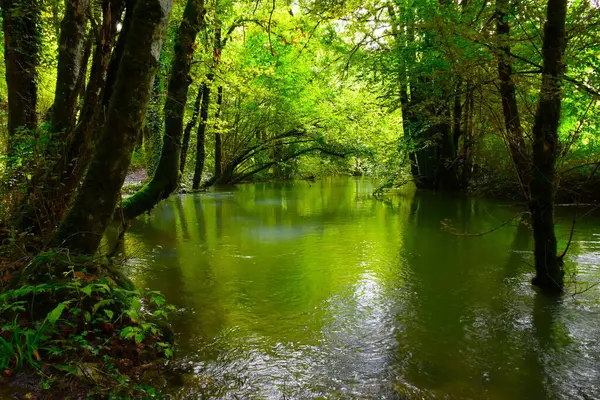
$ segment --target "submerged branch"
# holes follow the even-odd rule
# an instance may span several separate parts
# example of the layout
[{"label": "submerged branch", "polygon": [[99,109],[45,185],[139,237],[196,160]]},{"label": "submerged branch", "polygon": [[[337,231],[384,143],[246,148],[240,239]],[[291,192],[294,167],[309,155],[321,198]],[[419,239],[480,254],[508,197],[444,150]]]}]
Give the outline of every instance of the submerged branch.
[{"label": "submerged branch", "polygon": [[507,225],[519,217],[530,214],[529,210],[517,214],[512,217],[508,220],[497,226],[487,231],[479,233],[472,233],[464,232],[462,233],[458,232],[453,228],[445,221],[441,221],[442,226],[445,231],[455,236],[475,237],[479,237],[493,232]]}]

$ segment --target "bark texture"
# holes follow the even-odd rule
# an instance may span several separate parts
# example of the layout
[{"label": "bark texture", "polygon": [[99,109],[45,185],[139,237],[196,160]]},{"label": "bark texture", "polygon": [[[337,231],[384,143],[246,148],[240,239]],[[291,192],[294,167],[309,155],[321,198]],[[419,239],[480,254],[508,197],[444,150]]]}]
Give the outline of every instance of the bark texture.
[{"label": "bark texture", "polygon": [[85,38],[89,0],[65,0],[65,14],[61,26],[61,31],[59,47],[56,88],[54,103],[52,108],[51,131],[59,141],[64,141],[74,124],[78,95],[78,82],[80,78],[80,71],[85,68],[84,59]]},{"label": "bark texture", "polygon": [[546,25],[544,31],[543,52],[543,71],[542,82],[533,131],[534,138],[533,149],[533,173],[530,187],[531,197],[530,203],[534,240],[534,253],[536,273],[533,283],[541,288],[544,292],[553,294],[562,292],[564,272],[562,268],[562,260],[558,258],[554,222],[555,163],[558,149],[558,129],[560,121],[562,91],[561,87],[564,73],[564,66],[563,62],[566,44],[565,24],[567,11],[567,0],[548,0]]},{"label": "bark texture", "polygon": [[[81,179],[91,157],[91,143],[95,132],[99,131],[104,114],[104,107],[100,104],[102,88],[112,88],[114,81],[108,82],[106,78],[117,33],[117,25],[121,20],[121,15],[125,4],[123,0],[104,0],[102,4],[103,20],[94,51],[90,73],[90,78],[86,89],[79,121],[73,133],[69,139],[67,152],[63,158],[63,173],[61,181],[65,188],[63,192],[69,197]],[[126,18],[123,23],[123,27],[119,36],[119,41],[124,42],[127,36],[128,29],[131,24],[133,4],[130,4],[127,9]],[[122,50],[116,57],[119,62],[122,55]]]},{"label": "bark texture", "polygon": [[[89,84],[86,88],[78,124],[71,132],[64,130],[59,134],[60,140],[56,140],[51,147],[47,149],[47,157],[54,162],[47,170],[39,171],[31,182],[28,195],[15,213],[16,220],[14,224],[20,231],[27,231],[45,236],[52,233],[68,208],[76,187],[80,181],[91,157],[91,143],[93,134],[100,125],[97,120],[103,109],[99,104],[101,88],[106,86],[104,78],[116,34],[117,23],[123,10],[123,0],[104,0],[102,4],[103,23],[98,32],[90,74]],[[81,76],[87,69],[87,65],[81,65],[77,84],[83,84]],[[61,109],[57,104],[66,104],[61,100],[54,103],[57,111]],[[57,87],[68,86],[57,83]],[[54,114],[53,119],[62,113]],[[66,73],[64,79],[70,79]],[[78,89],[73,92],[77,95]]]},{"label": "bark texture", "polygon": [[103,234],[119,200],[120,190],[125,178],[130,162],[137,135],[143,123],[154,76],[158,67],[163,38],[173,0],[138,0],[134,9],[132,24],[121,61],[113,93],[111,97],[104,126],[88,171],[71,208],[61,223],[52,240],[52,246],[68,248],[75,252],[91,254],[96,252]]},{"label": "bark texture", "polygon": [[175,53],[168,85],[168,95],[164,106],[165,124],[163,143],[160,160],[152,180],[144,187],[125,202],[122,214],[128,219],[133,218],[152,208],[161,200],[168,197],[177,188],[179,177],[183,128],[183,122],[189,87],[191,83],[190,71],[196,37],[202,27],[204,15],[204,0],[188,0],[175,42]]},{"label": "bark texture", "polygon": [[37,128],[37,70],[39,59],[40,35],[39,31],[40,15],[40,7],[37,0],[4,0],[1,5],[2,9],[3,25],[5,44],[5,55],[6,77],[8,96],[8,146],[9,166],[11,158],[18,155],[14,149],[17,133],[22,129],[32,130]]},{"label": "bark texture", "polygon": [[523,192],[525,199],[529,199],[530,165],[528,152],[525,143],[517,102],[515,84],[513,80],[513,75],[512,66],[510,58],[510,27],[507,14],[510,6],[509,0],[497,0],[496,5],[496,28],[498,44],[497,59],[498,57],[498,73],[500,84],[500,94],[502,102],[503,115],[506,129],[506,140],[511,158],[513,162],[519,182]]}]

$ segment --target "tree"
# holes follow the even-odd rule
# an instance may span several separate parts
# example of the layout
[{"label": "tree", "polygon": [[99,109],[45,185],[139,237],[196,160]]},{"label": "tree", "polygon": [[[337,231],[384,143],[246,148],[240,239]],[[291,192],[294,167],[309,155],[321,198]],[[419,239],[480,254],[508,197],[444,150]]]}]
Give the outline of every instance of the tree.
[{"label": "tree", "polygon": [[14,164],[14,159],[20,155],[17,149],[17,138],[20,130],[27,130],[31,131],[37,129],[37,69],[39,61],[39,46],[40,42],[39,31],[40,8],[37,0],[5,0],[1,1],[5,46],[6,79],[8,92],[8,157],[9,165]]},{"label": "tree", "polygon": [[77,101],[80,91],[79,87],[81,71],[87,67],[84,63],[84,50],[89,0],[66,0],[65,5],[65,15],[61,25],[61,31],[59,47],[55,100],[52,107],[51,130],[59,141],[64,142],[64,137],[69,134],[74,124]]},{"label": "tree", "polygon": [[507,134],[506,139],[510,155],[512,159],[525,199],[529,199],[530,165],[526,148],[517,101],[515,84],[513,80],[512,71],[510,39],[510,26],[508,22],[508,18],[509,0],[497,0],[496,5],[496,26],[498,42],[497,50],[498,66],[498,72],[500,83],[500,91],[504,120]]},{"label": "tree", "polygon": [[548,293],[562,293],[564,272],[562,268],[562,260],[557,255],[557,246],[554,225],[555,166],[559,143],[558,132],[561,114],[562,84],[564,73],[564,57],[566,45],[566,30],[567,0],[548,0],[546,21],[544,31],[542,81],[533,131],[533,173],[530,187],[531,197],[529,206],[531,211],[534,240],[534,252],[536,275],[532,282]]},{"label": "tree", "polygon": [[89,81],[84,93],[82,106],[76,126],[73,126],[77,105],[76,101],[83,83],[82,77],[87,71],[84,43],[84,35],[89,3],[82,1],[67,4],[61,31],[61,45],[58,52],[58,71],[50,129],[52,139],[43,151],[45,163],[42,168],[36,171],[27,188],[27,193],[14,212],[14,221],[12,225],[23,231],[44,236],[52,233],[68,208],[73,194],[88,164],[91,153],[91,144],[94,134],[102,124],[108,99],[101,99],[109,96],[116,74],[107,74],[112,51],[114,71],[120,61],[127,32],[130,24],[134,1],[129,0],[123,28],[119,36],[119,41],[113,53],[113,47],[125,0],[103,0],[102,5],[101,26],[94,32],[96,40]]},{"label": "tree", "polygon": [[72,206],[59,226],[51,242],[53,246],[65,247],[77,253],[92,254],[97,250],[102,236],[118,202],[121,187],[125,178],[137,136],[143,122],[150,95],[150,91],[158,65],[164,33],[172,5],[172,0],[137,0],[133,13],[132,23],[120,64],[115,86],[110,100],[105,123],[87,174],[79,190]]},{"label": "tree", "polygon": [[175,42],[175,52],[168,87],[168,96],[164,106],[165,120],[165,130],[163,140],[163,146],[159,163],[153,178],[148,184],[126,201],[123,208],[123,216],[128,219],[137,216],[150,209],[161,200],[168,197],[178,186],[181,154],[181,142],[183,131],[183,121],[189,86],[191,82],[189,75],[195,47],[196,35],[204,28],[204,0],[188,0]]}]

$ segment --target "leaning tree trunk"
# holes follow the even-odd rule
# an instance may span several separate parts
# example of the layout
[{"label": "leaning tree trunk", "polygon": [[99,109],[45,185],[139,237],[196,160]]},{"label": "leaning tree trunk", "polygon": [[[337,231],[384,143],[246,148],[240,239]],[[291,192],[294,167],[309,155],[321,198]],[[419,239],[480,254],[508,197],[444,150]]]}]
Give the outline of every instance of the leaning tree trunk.
[{"label": "leaning tree trunk", "polygon": [[534,252],[536,275],[532,282],[548,294],[562,293],[564,283],[563,278],[562,260],[557,256],[557,246],[553,218],[555,179],[555,166],[558,144],[558,130],[560,119],[562,92],[561,88],[564,71],[563,59],[566,45],[565,25],[567,10],[567,0],[548,0],[547,19],[544,31],[543,52],[543,69],[542,82],[533,131],[534,138],[533,149],[533,171],[530,189],[531,196],[530,205],[534,238]]},{"label": "leaning tree trunk", "polygon": [[19,131],[23,129],[32,130],[37,129],[37,85],[36,81],[39,56],[40,37],[39,33],[40,15],[40,6],[37,0],[5,0],[1,3],[4,30],[6,75],[8,98],[8,167],[18,154],[15,147]]},{"label": "leaning tree trunk", "polygon": [[183,122],[189,87],[191,80],[189,75],[193,56],[195,40],[198,33],[202,29],[204,14],[204,0],[188,0],[175,42],[175,54],[168,86],[168,95],[164,106],[165,122],[165,127],[161,157],[153,178],[150,182],[126,201],[123,208],[123,216],[128,219],[133,218],[152,208],[161,200],[168,197],[177,187],[179,179]]},{"label": "leaning tree trunk", "polygon": [[529,199],[530,166],[527,154],[517,101],[515,84],[513,78],[512,65],[510,59],[510,28],[507,15],[510,0],[496,0],[496,28],[498,43],[497,57],[498,59],[498,73],[500,84],[500,93],[505,124],[507,135],[506,139],[511,157],[525,198]]},{"label": "leaning tree trunk", "polygon": [[212,73],[207,76],[207,81],[203,86],[202,102],[200,112],[200,122],[198,128],[196,146],[196,162],[194,172],[192,190],[198,190],[200,186],[204,166],[205,156],[205,138],[206,126],[208,118],[208,110],[210,102],[210,86],[214,77]]},{"label": "leaning tree trunk", "polygon": [[158,67],[163,38],[173,0],[138,0],[135,6],[132,24],[125,47],[113,93],[109,105],[103,129],[87,174],[70,210],[62,221],[51,242],[52,246],[68,248],[74,252],[92,254],[97,250],[103,234],[119,200],[120,193],[130,162],[137,135],[142,126],[153,80]]}]

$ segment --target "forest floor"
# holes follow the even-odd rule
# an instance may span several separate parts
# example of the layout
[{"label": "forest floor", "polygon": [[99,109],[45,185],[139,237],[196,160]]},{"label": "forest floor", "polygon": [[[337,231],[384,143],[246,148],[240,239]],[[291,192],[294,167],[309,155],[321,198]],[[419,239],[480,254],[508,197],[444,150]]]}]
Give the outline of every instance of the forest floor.
[{"label": "forest floor", "polygon": [[[28,258],[17,265],[9,260],[0,260],[1,293],[0,300],[0,398],[28,399],[151,398],[156,394],[155,388],[160,385],[165,360],[173,355],[173,335],[167,318],[171,308],[157,291],[136,290],[131,282],[120,272],[118,261],[102,258],[76,257],[56,249]],[[33,279],[40,276],[51,279]],[[12,275],[18,279],[16,285]]]},{"label": "forest floor", "polygon": [[123,187],[127,186],[136,185],[140,184],[144,182],[148,179],[148,174],[146,169],[144,168],[136,168],[138,169],[131,170],[127,175],[124,182]]}]

